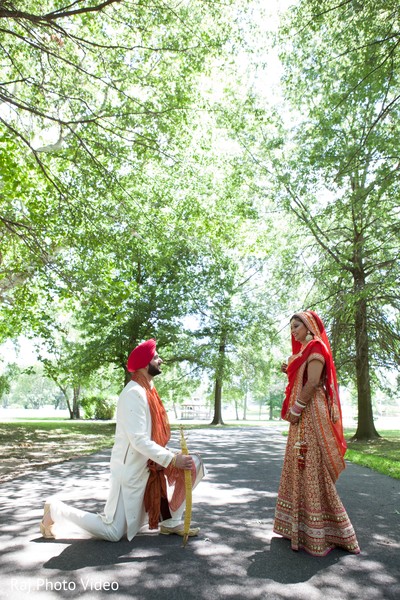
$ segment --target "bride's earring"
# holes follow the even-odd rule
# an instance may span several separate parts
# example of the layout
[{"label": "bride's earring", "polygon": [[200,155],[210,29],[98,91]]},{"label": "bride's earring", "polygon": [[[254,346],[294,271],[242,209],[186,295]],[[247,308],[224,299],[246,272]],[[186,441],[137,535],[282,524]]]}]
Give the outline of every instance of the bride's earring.
[{"label": "bride's earring", "polygon": [[313,340],[313,336],[309,330],[305,338],[306,343],[307,342],[311,342],[309,341]]}]

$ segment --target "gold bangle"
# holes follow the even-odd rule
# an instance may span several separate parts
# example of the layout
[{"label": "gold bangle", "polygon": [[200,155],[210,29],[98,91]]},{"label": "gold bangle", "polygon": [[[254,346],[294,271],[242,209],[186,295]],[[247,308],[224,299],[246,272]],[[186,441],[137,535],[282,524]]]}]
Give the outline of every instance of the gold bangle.
[{"label": "gold bangle", "polygon": [[176,463],[177,455],[175,454],[172,459],[170,463],[170,464],[172,467],[176,467]]}]

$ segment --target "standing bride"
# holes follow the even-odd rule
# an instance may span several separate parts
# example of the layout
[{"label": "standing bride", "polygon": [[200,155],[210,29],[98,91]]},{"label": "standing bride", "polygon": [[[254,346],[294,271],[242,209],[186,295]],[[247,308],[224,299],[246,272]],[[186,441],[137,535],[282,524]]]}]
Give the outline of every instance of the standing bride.
[{"label": "standing bride", "polygon": [[324,556],[336,546],[356,554],[360,551],[353,527],[337,492],[335,483],[345,466],[344,457],[346,449],[336,375],[331,349],[323,323],[314,311],[310,310],[294,314],[290,321],[293,355],[280,368],[289,376],[281,416],[290,423],[287,445],[279,489],[273,531],[289,539],[293,550],[303,549],[314,556]]}]

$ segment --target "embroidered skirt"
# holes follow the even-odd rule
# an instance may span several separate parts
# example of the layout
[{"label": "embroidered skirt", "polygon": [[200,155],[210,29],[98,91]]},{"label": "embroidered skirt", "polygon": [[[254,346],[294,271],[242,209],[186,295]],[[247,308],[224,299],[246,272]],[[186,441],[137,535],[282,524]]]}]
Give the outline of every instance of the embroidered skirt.
[{"label": "embroidered skirt", "polygon": [[[323,393],[319,391],[303,412],[300,425],[290,425],[284,462],[278,494],[273,531],[289,539],[293,550],[303,549],[314,556],[324,556],[336,546],[353,553],[359,553],[360,551],[353,527],[337,492],[332,475],[332,456],[335,451],[335,441],[329,419],[329,413]],[[299,468],[299,441],[306,443],[303,468]]]}]

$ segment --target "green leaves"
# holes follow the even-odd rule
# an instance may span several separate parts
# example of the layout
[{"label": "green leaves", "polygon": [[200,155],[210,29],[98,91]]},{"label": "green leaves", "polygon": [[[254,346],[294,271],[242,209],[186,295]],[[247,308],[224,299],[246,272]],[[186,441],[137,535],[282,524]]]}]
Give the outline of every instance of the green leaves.
[{"label": "green leaves", "polygon": [[[392,283],[399,276],[397,254],[392,242],[398,231],[398,182],[397,172],[398,118],[400,91],[397,21],[399,9],[397,3],[359,3],[304,0],[292,11],[282,32],[284,40],[290,31],[297,31],[290,52],[283,52],[282,56],[286,70],[285,84],[287,97],[298,120],[293,130],[288,136],[286,165],[279,168],[290,172],[290,181],[285,181],[284,206],[294,213],[311,238],[308,254],[311,274],[316,284],[308,299],[309,305],[323,309],[330,323],[337,364],[344,379],[356,377],[358,386],[359,416],[359,437],[373,432],[369,368],[396,367],[400,331],[393,311],[398,310],[400,298]],[[376,342],[384,337],[389,342],[379,346]]]},{"label": "green leaves", "polygon": [[[68,290],[72,294],[86,286],[80,275],[89,272],[107,253],[98,250],[106,243],[112,244],[114,235],[131,227],[129,223],[154,218],[142,215],[143,206],[152,193],[150,185],[152,165],[164,165],[156,172],[163,177],[179,153],[179,136],[185,136],[186,111],[197,99],[196,76],[211,55],[218,52],[229,32],[229,4],[223,8],[205,3],[153,6],[109,2],[89,5],[80,2],[72,7],[59,2],[56,10],[53,2],[32,3],[24,2],[20,12],[5,6],[0,13],[2,24],[0,42],[5,53],[1,68],[2,84],[0,97],[3,102],[0,129],[2,153],[1,169],[3,221],[2,255],[12,257],[15,275],[4,265],[5,289],[12,303],[12,289],[22,283],[52,287],[56,293]],[[18,267],[17,255],[26,268]]]},{"label": "green leaves", "polygon": [[[255,22],[248,24],[247,1],[224,3],[199,2],[156,4],[124,2],[57,4],[25,2],[22,16],[0,8],[2,60],[0,143],[0,292],[3,302],[0,316],[4,338],[24,329],[53,341],[60,333],[79,335],[78,347],[62,342],[69,385],[77,386],[80,365],[85,376],[100,365],[123,367],[134,344],[154,335],[171,363],[184,363],[182,377],[198,365],[230,385],[234,396],[240,387],[234,377],[241,377],[258,397],[262,393],[240,369],[239,361],[253,349],[260,369],[269,379],[271,354],[280,352],[280,330],[285,319],[302,304],[321,307],[329,319],[344,375],[353,377],[354,319],[361,302],[367,302],[371,356],[375,364],[393,364],[394,343],[379,349],[377,326],[397,340],[398,326],[390,312],[398,306],[396,251],[398,208],[398,60],[395,27],[396,4],[301,1],[293,8],[281,34],[286,103],[266,106],[264,93],[271,80],[259,68],[268,43]],[[68,315],[68,322],[57,323],[59,315]]]}]

